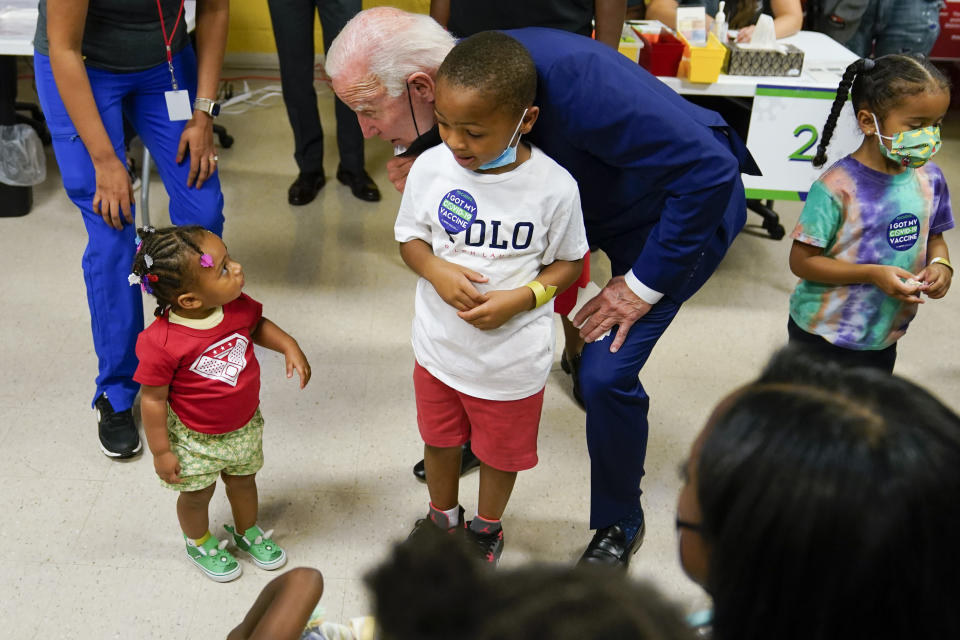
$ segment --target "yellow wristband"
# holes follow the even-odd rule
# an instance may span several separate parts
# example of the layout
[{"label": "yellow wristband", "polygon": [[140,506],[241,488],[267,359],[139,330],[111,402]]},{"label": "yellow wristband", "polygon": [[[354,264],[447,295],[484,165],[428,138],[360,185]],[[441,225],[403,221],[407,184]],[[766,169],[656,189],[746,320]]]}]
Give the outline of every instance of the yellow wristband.
[{"label": "yellow wristband", "polygon": [[538,281],[534,280],[524,285],[533,291],[536,299],[535,308],[539,307],[553,299],[557,289],[557,287],[552,285],[545,287]]},{"label": "yellow wristband", "polygon": [[945,266],[953,273],[954,270],[950,262],[946,258],[940,257],[935,257],[929,262],[928,266],[937,263],[942,264]]}]

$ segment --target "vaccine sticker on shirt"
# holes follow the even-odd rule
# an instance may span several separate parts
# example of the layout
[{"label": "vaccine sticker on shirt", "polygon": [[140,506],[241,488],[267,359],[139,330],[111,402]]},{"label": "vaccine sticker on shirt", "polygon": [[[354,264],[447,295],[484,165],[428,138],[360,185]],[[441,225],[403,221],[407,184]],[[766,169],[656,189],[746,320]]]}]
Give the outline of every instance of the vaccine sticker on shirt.
[{"label": "vaccine sticker on shirt", "polygon": [[447,193],[442,199],[438,209],[438,219],[443,228],[450,234],[456,234],[464,231],[473,223],[477,216],[477,204],[473,197],[467,192],[461,189],[456,189]]},{"label": "vaccine sticker on shirt", "polygon": [[898,251],[905,251],[911,248],[916,244],[919,234],[920,221],[915,215],[908,213],[904,213],[895,217],[888,226],[887,233],[887,241],[891,248]]}]

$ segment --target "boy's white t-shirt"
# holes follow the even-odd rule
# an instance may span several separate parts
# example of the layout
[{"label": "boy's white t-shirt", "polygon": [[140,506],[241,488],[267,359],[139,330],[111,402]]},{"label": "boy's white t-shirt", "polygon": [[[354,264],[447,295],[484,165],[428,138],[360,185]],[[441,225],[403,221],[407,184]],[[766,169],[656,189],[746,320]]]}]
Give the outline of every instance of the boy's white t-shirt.
[{"label": "boy's white t-shirt", "polygon": [[[466,267],[488,277],[490,282],[473,284],[481,292],[518,288],[535,279],[544,266],[558,260],[578,261],[588,250],[577,184],[570,174],[536,147],[531,147],[531,157],[512,171],[500,174],[480,174],[460,166],[447,146],[442,144],[423,153],[413,165],[407,179],[395,227],[395,239],[402,243],[418,238],[431,245],[435,256]],[[554,335],[553,303],[516,315],[499,328],[483,332],[457,316],[457,310],[442,300],[429,281],[420,277],[417,287],[412,342],[417,361],[440,381],[459,391],[478,398],[502,401],[525,398],[542,390],[553,363]],[[470,217],[475,209],[476,218],[463,232],[449,233],[441,223],[441,214],[450,219]]]}]

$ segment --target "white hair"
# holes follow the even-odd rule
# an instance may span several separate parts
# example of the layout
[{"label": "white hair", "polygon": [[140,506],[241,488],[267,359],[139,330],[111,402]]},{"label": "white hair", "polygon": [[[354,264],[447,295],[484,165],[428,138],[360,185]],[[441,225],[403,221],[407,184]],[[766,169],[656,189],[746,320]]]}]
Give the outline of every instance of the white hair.
[{"label": "white hair", "polygon": [[391,7],[377,7],[359,13],[349,21],[331,44],[326,54],[325,70],[331,78],[335,78],[352,65],[367,64],[358,68],[368,76],[373,76],[392,98],[398,96],[405,90],[407,78],[413,73],[424,72],[434,76],[441,63],[455,44],[455,38],[429,16],[407,12]]}]

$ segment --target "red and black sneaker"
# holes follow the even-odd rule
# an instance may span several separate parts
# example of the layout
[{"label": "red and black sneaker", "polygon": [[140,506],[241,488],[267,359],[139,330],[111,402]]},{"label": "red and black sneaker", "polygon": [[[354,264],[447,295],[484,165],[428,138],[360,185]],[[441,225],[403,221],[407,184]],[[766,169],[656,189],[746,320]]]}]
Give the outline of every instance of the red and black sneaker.
[{"label": "red and black sneaker", "polygon": [[428,528],[435,528],[453,534],[462,533],[466,525],[464,517],[464,510],[462,506],[459,507],[459,525],[449,528],[447,519],[444,513],[435,509],[431,506],[427,516],[417,520],[413,529],[406,540],[416,540],[423,531]]},{"label": "red and black sneaker", "polygon": [[468,541],[472,544],[481,560],[495,568],[498,564],[503,548],[503,531],[499,524],[495,527],[486,526],[486,522],[482,524],[477,520],[473,520],[468,525],[465,530]]}]

